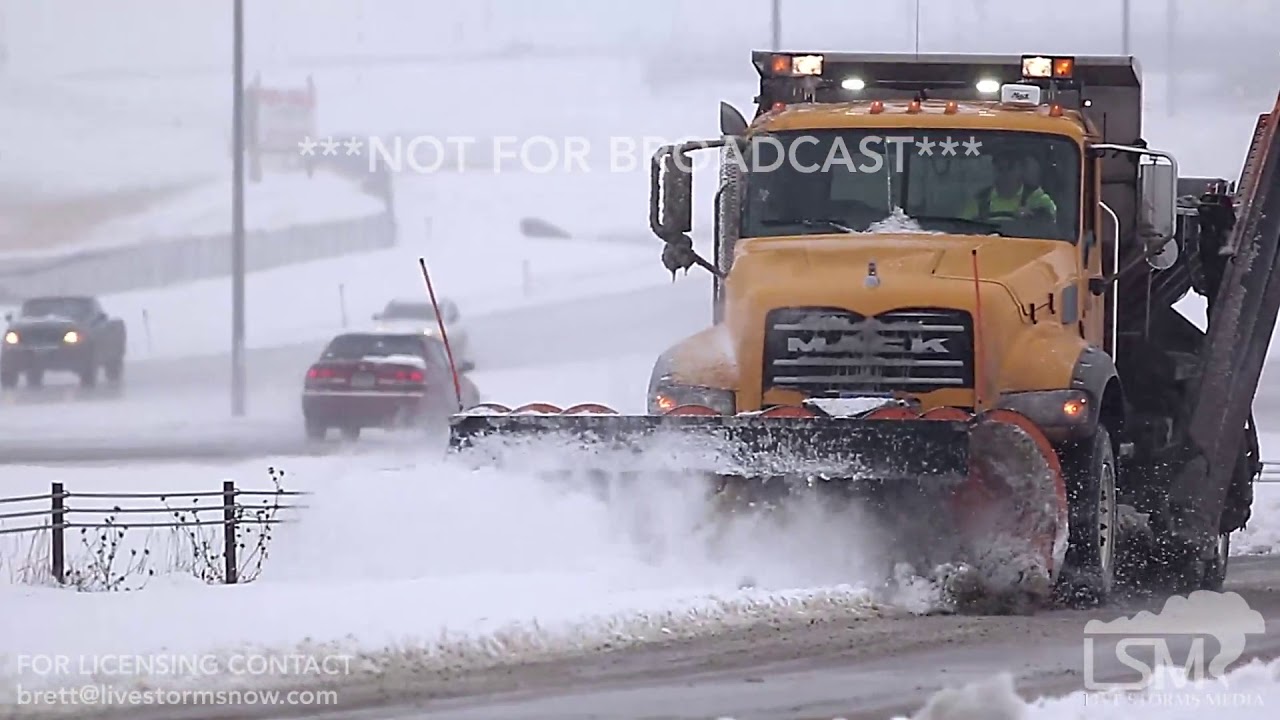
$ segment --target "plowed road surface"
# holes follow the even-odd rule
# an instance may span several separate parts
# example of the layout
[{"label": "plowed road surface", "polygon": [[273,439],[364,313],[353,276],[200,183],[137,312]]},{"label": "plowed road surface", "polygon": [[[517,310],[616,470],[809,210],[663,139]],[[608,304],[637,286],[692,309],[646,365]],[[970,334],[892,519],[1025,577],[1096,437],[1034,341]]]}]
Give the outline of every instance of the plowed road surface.
[{"label": "plowed road surface", "polygon": [[[744,720],[880,719],[915,713],[936,690],[1011,672],[1023,697],[1066,694],[1084,687],[1083,626],[1091,617],[1107,620],[1146,609],[1159,612],[1161,603],[1129,599],[1098,610],[1051,611],[1028,617],[885,617],[872,619],[806,618],[740,629],[715,636],[484,672],[441,674],[418,673],[387,676],[376,685],[337,687],[342,705],[317,714],[315,708],[227,708],[128,713],[132,719],[305,718],[316,720],[702,720],[728,717]],[[1267,621],[1266,635],[1249,635],[1242,661],[1280,657],[1280,558],[1234,558],[1227,590],[1239,592]],[[1097,641],[1095,679],[1129,683],[1137,676],[1115,660],[1114,645]],[[1187,644],[1169,641],[1174,660],[1186,658]],[[981,720],[1004,720],[992,713]],[[1210,642],[1207,647],[1211,658],[1217,647]]]}]

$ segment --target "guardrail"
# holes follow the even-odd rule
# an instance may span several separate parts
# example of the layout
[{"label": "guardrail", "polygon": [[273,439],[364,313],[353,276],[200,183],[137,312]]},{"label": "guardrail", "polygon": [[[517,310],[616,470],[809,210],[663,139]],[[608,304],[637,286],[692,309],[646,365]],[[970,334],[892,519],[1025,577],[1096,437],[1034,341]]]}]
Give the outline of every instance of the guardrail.
[{"label": "guardrail", "polygon": [[[68,492],[62,482],[52,482],[49,494],[0,498],[0,509],[26,503],[49,503],[43,509],[0,512],[0,536],[48,534],[48,576],[62,586],[77,573],[67,562],[67,530],[100,531],[95,571],[105,574],[109,585],[116,576],[110,568],[125,530],[142,528],[185,530],[214,526],[221,527],[221,553],[214,558],[206,555],[205,560],[217,559],[222,562],[204,569],[218,573],[223,584],[238,584],[243,576],[240,552],[245,546],[240,530],[246,526],[266,527],[293,521],[275,516],[281,511],[306,509],[306,505],[283,505],[280,498],[305,496],[309,493],[277,489],[256,491],[238,489],[233,481],[224,481],[221,491],[205,492],[137,493]],[[118,514],[133,517],[152,515],[171,516],[173,520],[117,521]],[[114,501],[157,500],[161,507],[122,506]],[[191,535],[194,550],[211,551],[210,540]],[[81,500],[113,501],[111,506],[78,506],[67,501]],[[262,506],[248,506],[241,503],[239,498],[268,497]],[[217,498],[220,503],[199,507],[202,498]],[[4,521],[16,521],[30,523],[17,527],[3,527]],[[219,519],[203,519],[201,513],[221,513]],[[181,508],[168,505],[170,499],[183,501]],[[93,520],[77,521],[73,516],[92,516]],[[136,547],[131,554],[137,556]]]}]

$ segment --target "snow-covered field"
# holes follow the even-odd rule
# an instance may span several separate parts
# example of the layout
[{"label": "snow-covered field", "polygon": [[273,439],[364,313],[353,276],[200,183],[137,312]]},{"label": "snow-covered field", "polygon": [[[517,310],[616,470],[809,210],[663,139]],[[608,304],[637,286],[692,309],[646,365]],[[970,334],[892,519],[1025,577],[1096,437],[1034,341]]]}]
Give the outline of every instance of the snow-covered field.
[{"label": "snow-covered field", "polygon": [[[397,208],[400,242],[394,249],[300,264],[249,274],[246,287],[247,341],[251,348],[324,340],[343,328],[344,313],[351,329],[361,327],[393,297],[426,298],[426,291],[417,258],[425,257],[438,295],[455,299],[464,317],[511,308],[671,283],[659,262],[660,242],[646,228],[647,196],[640,173],[605,177],[589,174],[478,173],[407,178],[398,189]],[[137,357],[177,357],[226,353],[230,335],[230,278],[217,278],[184,285],[103,297],[107,310],[126,321]],[[575,236],[571,240],[524,238],[519,229],[524,217],[543,217]],[[610,242],[599,238],[610,233],[634,236],[640,242]]]},{"label": "snow-covered field", "polygon": [[[0,252],[1,259],[56,257],[91,250],[102,250],[199,235],[215,236],[229,233],[231,229],[231,196],[228,178],[198,184],[139,213],[114,218],[92,229],[77,242],[47,247]],[[261,183],[250,184],[246,189],[245,227],[248,232],[277,230],[293,226],[304,226],[377,215],[385,211],[383,202],[361,190],[354,181],[322,170],[309,178],[303,174],[267,174]]]}]

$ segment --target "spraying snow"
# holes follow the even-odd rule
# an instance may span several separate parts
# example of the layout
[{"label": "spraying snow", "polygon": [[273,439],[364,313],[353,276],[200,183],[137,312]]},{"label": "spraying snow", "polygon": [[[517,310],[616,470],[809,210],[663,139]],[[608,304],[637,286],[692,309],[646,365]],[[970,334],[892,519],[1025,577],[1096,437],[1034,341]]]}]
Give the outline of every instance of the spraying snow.
[{"label": "spraying snow", "polygon": [[[250,645],[270,651],[302,652],[318,646],[362,657],[368,672],[390,671],[412,665],[427,670],[473,668],[559,657],[646,642],[710,635],[771,618],[855,618],[894,610],[883,603],[900,600],[913,610],[911,594],[877,598],[875,562],[864,556],[856,524],[813,508],[794,507],[786,515],[714,523],[703,485],[678,477],[641,474],[606,488],[574,482],[554,483],[518,472],[472,471],[435,458],[297,460],[285,463],[287,488],[314,491],[297,523],[278,527],[262,577],[250,584],[216,589],[171,575],[132,593],[79,593],[30,586],[0,585],[6,612],[0,626],[6,653],[227,653]],[[203,475],[202,490],[229,476],[253,486],[266,479],[264,467],[249,463],[229,471],[195,467],[102,469],[95,491],[166,490]],[[11,475],[34,492],[58,472],[31,467]],[[183,678],[137,678],[140,682],[179,681]]]}]

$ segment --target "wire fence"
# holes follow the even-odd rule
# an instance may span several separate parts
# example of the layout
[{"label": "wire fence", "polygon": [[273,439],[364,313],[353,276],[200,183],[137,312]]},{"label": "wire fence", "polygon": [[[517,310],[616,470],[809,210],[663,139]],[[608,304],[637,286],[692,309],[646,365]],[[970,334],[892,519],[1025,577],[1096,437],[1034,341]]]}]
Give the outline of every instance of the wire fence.
[{"label": "wire fence", "polygon": [[[265,527],[293,521],[278,516],[280,512],[307,509],[306,505],[281,503],[283,499],[305,496],[311,493],[282,490],[242,490],[232,481],[224,481],[221,491],[157,493],[69,492],[62,482],[53,482],[47,494],[0,497],[0,537],[48,534],[48,572],[59,585],[68,583],[67,540],[69,531],[104,531],[102,539],[113,554],[118,546],[118,536],[108,538],[107,533],[119,533],[131,529],[169,529],[189,531],[193,528],[220,527],[220,581],[234,585],[242,580],[241,551],[245,548],[241,536],[242,527]],[[41,509],[11,510],[15,505],[44,504]],[[210,541],[193,537],[193,546],[209,549]],[[264,498],[261,505],[246,505],[241,499]],[[216,503],[200,507],[201,499],[216,499]],[[170,505],[171,499],[184,501],[181,507]],[[137,505],[135,501],[151,501],[151,506]],[[93,506],[104,501],[111,504]],[[80,500],[93,502],[78,504]]]}]

